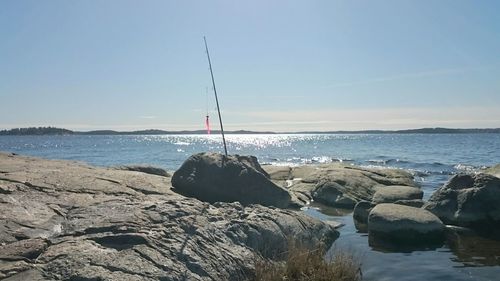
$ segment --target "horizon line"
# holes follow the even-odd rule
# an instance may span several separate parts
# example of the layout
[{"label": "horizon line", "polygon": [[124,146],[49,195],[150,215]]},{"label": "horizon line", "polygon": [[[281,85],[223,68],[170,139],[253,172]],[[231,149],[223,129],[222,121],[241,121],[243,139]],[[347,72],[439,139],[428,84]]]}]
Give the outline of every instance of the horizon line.
[{"label": "horizon line", "polygon": [[[402,132],[425,131],[499,131],[500,134],[500,127],[474,127],[470,128],[436,127],[421,127],[417,128],[397,129],[372,129],[350,130],[317,130],[295,131],[252,130],[241,129],[235,130],[227,130],[226,133],[231,134],[300,134],[309,134],[356,133],[395,133]],[[7,129],[0,129],[0,132],[6,133],[18,130],[25,130],[32,129],[39,130],[54,129],[62,132],[67,131],[67,134],[90,134],[95,133],[108,134],[138,134],[140,133],[162,135],[160,134],[202,134],[207,131],[203,129],[187,130],[176,130],[154,129],[152,128],[136,130],[127,130],[121,131],[110,129],[84,130],[84,131],[63,128],[50,126],[35,126],[31,127],[19,127]],[[212,134],[210,135],[217,135],[221,133],[220,130],[211,130]]]}]

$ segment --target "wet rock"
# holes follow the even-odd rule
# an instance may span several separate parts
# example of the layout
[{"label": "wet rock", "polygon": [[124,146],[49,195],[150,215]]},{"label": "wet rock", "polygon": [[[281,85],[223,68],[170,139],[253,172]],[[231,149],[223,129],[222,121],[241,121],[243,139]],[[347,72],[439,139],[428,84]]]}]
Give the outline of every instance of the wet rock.
[{"label": "wet rock", "polygon": [[385,186],[377,188],[377,189],[373,197],[372,202],[376,204],[385,203],[393,203],[397,201],[404,200],[418,200],[423,198],[423,191],[418,188],[407,186]]},{"label": "wet rock", "polygon": [[500,231],[500,179],[491,175],[485,174],[470,175],[462,174],[453,177],[442,187],[435,191],[424,207],[436,215],[447,224],[469,227],[479,230],[489,232],[496,232]]},{"label": "wet rock", "polygon": [[258,256],[272,257],[277,253],[285,251],[290,237],[311,245],[319,243],[331,244],[339,234],[334,227],[298,212],[255,205],[244,206],[238,203],[217,203],[213,205],[171,191],[170,178],[122,170],[99,168],[67,161],[52,161],[0,153],[0,185],[14,185],[10,194],[0,197],[0,279],[13,280],[168,280],[244,280],[252,276],[253,263]]},{"label": "wet rock", "polygon": [[283,188],[278,186],[269,180],[269,175],[259,165],[256,158],[251,156],[247,156],[231,155],[227,157],[217,153],[201,153],[190,156],[174,174],[172,178],[172,185],[176,191],[184,195],[196,198],[203,201],[210,202],[239,202],[245,205],[252,204],[257,204],[280,207],[284,208],[290,206],[291,198],[288,192]]},{"label": "wet rock", "polygon": [[133,171],[135,171],[140,172],[148,174],[162,176],[166,177],[170,177],[169,173],[164,169],[152,166],[146,165],[125,165],[123,166],[118,166],[113,168],[120,170]]},{"label": "wet rock", "polygon": [[420,208],[416,208],[397,204],[383,203],[375,206],[371,211],[368,218],[368,231],[372,239],[390,241],[394,243],[421,245],[438,242],[441,242],[444,238],[445,225],[435,215],[430,212]]},{"label": "wet rock", "polygon": [[[313,165],[307,165],[295,167],[282,167],[278,168],[266,166],[263,168],[269,171],[272,180],[286,188],[298,198],[303,198],[299,201],[316,201],[330,206],[346,208],[353,208],[359,201],[371,201],[378,187],[389,185],[417,186],[414,181],[412,175],[404,171],[395,169],[371,169],[353,166],[340,163],[331,163],[333,164]],[[309,200],[303,200],[304,196]]]}]

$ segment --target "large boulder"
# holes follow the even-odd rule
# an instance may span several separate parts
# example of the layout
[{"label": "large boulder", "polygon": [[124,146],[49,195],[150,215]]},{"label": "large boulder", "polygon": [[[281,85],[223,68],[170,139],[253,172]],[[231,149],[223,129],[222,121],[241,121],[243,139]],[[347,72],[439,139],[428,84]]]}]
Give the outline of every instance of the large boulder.
[{"label": "large boulder", "polygon": [[423,198],[423,191],[419,188],[408,186],[385,186],[377,188],[377,189],[373,197],[372,202],[376,204],[385,203],[393,203],[400,200],[418,200]]},{"label": "large boulder", "polygon": [[289,206],[291,201],[290,195],[288,191],[270,181],[269,176],[260,166],[255,157],[234,155],[226,156],[216,153],[201,153],[190,156],[174,174],[172,178],[172,185],[176,191],[184,195],[196,198],[200,200],[212,203],[217,202],[239,202],[245,205],[252,204],[258,204],[285,208]]},{"label": "large boulder", "polygon": [[487,174],[477,174],[473,175],[465,174],[460,174],[453,177],[443,186],[434,192],[424,207],[439,217],[445,224],[450,224],[474,228],[479,230],[496,231],[500,230],[500,178]]},{"label": "large boulder", "polygon": [[391,203],[420,208],[423,203],[422,201],[423,193],[420,188],[410,186],[393,185],[377,187],[373,196],[371,202],[363,201],[358,202],[355,207],[353,213],[353,217],[355,225],[358,231],[366,233],[369,214],[374,207],[378,204],[387,203]]},{"label": "large boulder", "polygon": [[328,248],[339,234],[332,226],[297,211],[254,205],[244,206],[238,203],[222,203],[210,204],[172,192],[169,178],[142,173],[95,167],[67,161],[53,161],[0,153],[0,192],[6,194],[0,194],[0,280],[107,280],[111,281],[132,280],[142,281],[165,280],[246,280],[251,278],[255,263],[260,257],[272,258],[287,250],[288,239],[293,238],[299,243],[313,246],[323,242]]},{"label": "large boulder", "polygon": [[370,212],[368,219],[368,229],[369,235],[381,240],[387,240],[396,243],[423,245],[428,243],[432,243],[444,240],[444,235],[445,227],[438,217],[430,212],[423,209],[403,205],[387,203],[383,203],[375,206]]},{"label": "large boulder", "polygon": [[359,201],[371,201],[378,188],[382,186],[416,186],[413,177],[410,173],[396,169],[374,169],[366,168],[340,163],[330,163],[332,164],[312,165],[307,165],[295,167],[284,167],[264,166],[264,168],[270,175],[272,180],[277,184],[286,188],[298,199],[299,203],[306,204],[313,200],[329,206],[345,208],[353,208]]}]

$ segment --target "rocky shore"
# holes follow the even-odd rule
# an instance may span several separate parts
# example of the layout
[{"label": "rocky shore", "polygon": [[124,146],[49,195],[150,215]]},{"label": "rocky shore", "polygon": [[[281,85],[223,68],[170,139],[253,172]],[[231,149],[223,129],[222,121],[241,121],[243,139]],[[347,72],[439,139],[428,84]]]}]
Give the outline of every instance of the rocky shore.
[{"label": "rocky shore", "polygon": [[415,249],[431,249],[441,246],[445,241],[462,234],[464,231],[479,238],[482,236],[497,240],[500,233],[500,174],[500,164],[472,174],[458,174],[451,177],[449,181],[435,191],[427,202],[422,201],[423,192],[414,180],[411,174],[403,170],[387,169],[370,169],[339,163],[331,164],[290,167],[264,166],[272,181],[289,191],[292,197],[292,205],[301,206],[316,201],[331,207],[344,208],[353,210],[354,223],[359,232],[369,232],[369,244],[375,248],[396,249],[408,251]]},{"label": "rocky shore", "polygon": [[194,154],[173,174],[155,167],[129,166],[102,168],[71,161],[46,160],[0,152],[0,279],[11,280],[252,280],[256,262],[274,262],[286,251],[291,239],[308,247],[332,244],[339,235],[339,224],[319,221],[304,214],[299,209],[313,202],[352,210],[357,229],[369,232],[370,244],[375,248],[383,240],[400,245],[416,244],[420,246],[437,245],[446,238],[448,232],[466,227],[475,230],[500,230],[500,183],[497,166],[478,175],[457,175],[435,192],[427,203],[422,200],[423,194],[409,172],[392,169],[371,169],[338,163],[289,167],[260,165],[255,157],[234,155],[227,157],[214,153]]},{"label": "rocky shore", "polygon": [[297,211],[257,205],[242,205],[238,203],[208,203],[173,192],[170,177],[112,168],[100,168],[74,162],[46,160],[4,153],[0,153],[0,279],[13,280],[242,280],[251,279],[256,258],[273,258],[275,254],[285,251],[289,237],[311,244],[321,243],[330,244],[339,236],[334,226],[309,217]]}]

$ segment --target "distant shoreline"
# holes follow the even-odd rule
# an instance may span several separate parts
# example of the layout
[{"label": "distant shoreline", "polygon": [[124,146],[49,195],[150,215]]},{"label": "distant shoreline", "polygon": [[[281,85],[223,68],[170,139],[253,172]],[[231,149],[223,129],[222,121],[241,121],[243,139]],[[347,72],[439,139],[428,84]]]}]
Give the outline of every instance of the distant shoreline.
[{"label": "distant shoreline", "polygon": [[[90,131],[74,131],[62,128],[48,127],[32,127],[30,128],[19,128],[0,131],[0,136],[11,135],[189,135],[206,134],[206,130],[192,130],[170,131],[154,129],[131,131],[98,130]],[[500,133],[500,128],[477,128],[465,129],[443,128],[421,128],[419,129],[393,130],[382,130],[334,131],[313,131],[291,132],[254,131],[243,130],[231,131],[225,131],[226,134],[477,134]],[[212,134],[219,134],[219,131],[212,131]]]}]

